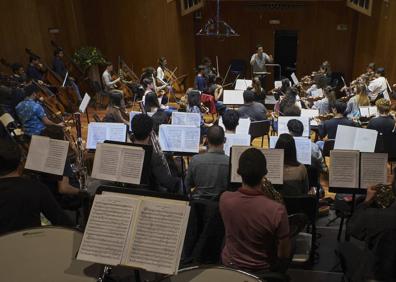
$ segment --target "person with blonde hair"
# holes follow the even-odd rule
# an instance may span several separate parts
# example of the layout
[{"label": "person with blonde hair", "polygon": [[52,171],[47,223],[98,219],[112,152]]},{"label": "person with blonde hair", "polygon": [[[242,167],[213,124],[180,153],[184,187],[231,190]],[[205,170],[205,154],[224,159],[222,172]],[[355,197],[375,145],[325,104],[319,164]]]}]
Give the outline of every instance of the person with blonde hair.
[{"label": "person with blonde hair", "polygon": [[378,113],[378,117],[371,119],[369,123],[367,128],[376,130],[381,134],[388,134],[394,132],[395,126],[395,121],[392,115],[390,115],[391,102],[388,100],[383,98],[378,100],[377,99],[376,105]]},{"label": "person with blonde hair", "polygon": [[349,100],[347,104],[347,108],[345,112],[348,118],[359,117],[360,115],[360,110],[359,108],[363,106],[370,106],[370,99],[369,99],[366,87],[364,84],[360,84],[356,86],[355,92],[356,94]]}]

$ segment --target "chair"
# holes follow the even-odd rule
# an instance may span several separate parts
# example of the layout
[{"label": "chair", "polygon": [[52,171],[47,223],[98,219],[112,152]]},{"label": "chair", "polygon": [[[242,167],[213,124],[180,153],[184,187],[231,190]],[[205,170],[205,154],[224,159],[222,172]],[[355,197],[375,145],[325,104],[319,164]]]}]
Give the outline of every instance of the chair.
[{"label": "chair", "polygon": [[317,217],[318,205],[317,199],[315,196],[305,195],[304,196],[284,197],[285,206],[289,215],[291,214],[302,213],[306,215],[308,220],[308,225],[311,226],[311,230],[312,238],[310,256],[309,262],[313,264],[314,255],[314,251],[316,240],[316,221]]},{"label": "chair", "polygon": [[323,151],[323,157],[329,157],[330,155],[330,151],[334,149],[335,141],[334,139],[329,139],[324,142]]},{"label": "chair", "polygon": [[96,109],[98,105],[98,103],[100,107],[104,108],[103,98],[110,95],[104,90],[102,88],[99,82],[97,81],[92,81],[92,88],[95,92],[96,96],[95,97],[95,107]]},{"label": "chair", "polygon": [[243,77],[245,72],[245,66],[246,64],[244,60],[239,59],[235,59],[231,61],[230,66],[230,73],[236,76]]},{"label": "chair", "polygon": [[396,141],[396,134],[394,133],[389,133],[391,134],[386,134],[382,136],[383,140],[383,144],[384,152],[388,154],[388,162],[390,162],[391,166],[391,172],[393,168],[392,165],[393,162],[396,162],[396,145],[395,147]]},{"label": "chair", "polygon": [[264,140],[264,136],[267,135],[268,139],[268,145],[270,141],[269,131],[270,131],[271,120],[264,120],[262,121],[253,121],[250,123],[249,132],[250,136],[251,134],[251,141],[252,143],[254,139],[258,137],[260,137],[262,138],[261,147],[263,147]]}]

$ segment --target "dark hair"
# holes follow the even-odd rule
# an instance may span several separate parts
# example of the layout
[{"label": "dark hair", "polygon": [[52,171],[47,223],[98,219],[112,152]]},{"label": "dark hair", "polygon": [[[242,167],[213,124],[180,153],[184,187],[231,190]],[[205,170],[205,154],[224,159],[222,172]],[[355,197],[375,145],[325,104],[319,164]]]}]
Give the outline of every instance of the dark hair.
[{"label": "dark hair", "polygon": [[54,56],[58,56],[59,54],[59,53],[63,52],[63,49],[59,48],[56,48],[54,51]]},{"label": "dark hair", "polygon": [[342,114],[344,115],[347,108],[347,104],[343,102],[342,102],[339,100],[338,100],[334,102],[331,107],[333,108],[331,109],[335,109],[337,113]]},{"label": "dark hair", "polygon": [[121,105],[122,95],[120,94],[113,93],[109,93],[110,103],[113,107],[114,106],[120,107]]},{"label": "dark hair", "polygon": [[281,90],[284,92],[286,92],[289,87],[290,89],[290,80],[288,78],[284,78],[283,80],[282,78],[282,83]]},{"label": "dark hair", "polygon": [[256,50],[260,48],[263,48],[263,45],[259,43],[259,44],[256,45]]},{"label": "dark hair", "polygon": [[206,67],[203,65],[199,65],[197,68],[197,72],[199,72],[204,71]]},{"label": "dark hair", "polygon": [[18,63],[15,63],[11,65],[12,70],[14,73],[18,71],[19,71],[20,68],[22,68],[22,65]]},{"label": "dark hair", "polygon": [[151,117],[153,122],[153,129],[156,134],[160,133],[159,132],[159,126],[162,124],[168,124],[170,119],[168,114],[164,111],[159,110]]},{"label": "dark hair", "polygon": [[211,64],[211,59],[208,57],[204,57],[202,60],[202,64],[206,64],[210,62]]},{"label": "dark hair", "polygon": [[158,60],[158,64],[162,67],[164,62],[166,61],[166,58],[164,57],[160,57]]},{"label": "dark hair", "polygon": [[238,125],[239,123],[239,119],[240,117],[238,111],[229,109],[230,110],[226,110],[222,117],[222,119],[224,126],[226,129],[227,130],[234,131]]},{"label": "dark hair", "polygon": [[239,164],[237,172],[242,178],[242,182],[252,187],[260,184],[263,178],[267,173],[266,159],[263,153],[259,150],[255,148],[249,148],[241,154],[239,160]]},{"label": "dark hair", "polygon": [[106,61],[106,68],[113,65],[112,62],[108,61],[107,63]]},{"label": "dark hair", "polygon": [[297,155],[295,141],[293,137],[289,134],[285,133],[280,135],[277,142],[275,146],[276,149],[284,149],[284,164],[294,166],[299,166],[300,164],[297,160]]},{"label": "dark hair", "polygon": [[373,70],[374,71],[376,67],[376,64],[373,62],[372,62],[368,64],[367,68],[369,68]]},{"label": "dark hair", "polygon": [[243,93],[243,98],[245,103],[250,103],[254,101],[255,93],[253,91],[249,90],[245,90]]},{"label": "dark hair", "polygon": [[297,105],[293,104],[289,105],[286,105],[283,110],[283,112],[284,116],[300,116],[301,114],[301,110]]},{"label": "dark hair", "polygon": [[36,60],[39,60],[41,58],[35,55],[31,55],[30,57],[29,55],[29,61],[30,63]]},{"label": "dark hair", "polygon": [[208,143],[211,145],[213,145],[217,146],[222,144],[225,143],[225,136],[223,128],[219,126],[215,125],[213,125],[208,129],[207,134]]},{"label": "dark hair", "polygon": [[378,69],[377,67],[376,73],[380,75],[381,76],[385,76],[385,68],[383,67],[379,67]]},{"label": "dark hair", "polygon": [[0,138],[0,176],[3,176],[8,174],[16,170],[18,167],[20,163],[21,157],[21,153],[19,148],[17,144],[6,138]]},{"label": "dark hair", "polygon": [[192,90],[187,93],[187,99],[189,107],[191,107],[191,108],[195,106],[199,107],[201,102],[200,99],[200,92],[197,90]]},{"label": "dark hair", "polygon": [[300,120],[294,119],[292,119],[288,121],[287,126],[290,133],[294,136],[298,137],[302,136],[304,130],[304,126],[302,122]]},{"label": "dark hair", "polygon": [[31,95],[35,93],[38,91],[38,87],[36,85],[32,84],[29,85],[24,88],[25,97],[33,96]]},{"label": "dark hair", "polygon": [[153,129],[153,123],[152,119],[148,115],[142,114],[136,114],[132,119],[131,124],[131,128],[133,133],[136,140],[143,140],[147,138],[150,134]]},{"label": "dark hair", "polygon": [[153,82],[152,78],[144,78],[142,82],[144,88],[146,89],[148,86],[149,85],[153,83]]}]

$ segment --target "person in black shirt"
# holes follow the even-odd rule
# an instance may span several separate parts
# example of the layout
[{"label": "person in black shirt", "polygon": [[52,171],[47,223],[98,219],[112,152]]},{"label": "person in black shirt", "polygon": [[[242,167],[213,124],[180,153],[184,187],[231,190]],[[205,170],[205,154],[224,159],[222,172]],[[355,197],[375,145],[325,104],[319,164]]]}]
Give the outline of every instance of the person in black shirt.
[{"label": "person in black shirt", "polygon": [[367,127],[368,129],[372,129],[376,130],[381,134],[389,134],[393,132],[395,128],[395,121],[393,117],[388,113],[390,113],[391,103],[390,101],[383,98],[378,100],[377,99],[376,105],[379,115],[379,116],[372,119],[370,121]]},{"label": "person in black shirt", "polygon": [[30,56],[29,60],[29,64],[26,70],[26,73],[27,77],[31,79],[40,82],[38,83],[43,83],[43,77],[44,73],[42,64],[40,62],[40,58],[36,56]]},{"label": "person in black shirt", "polygon": [[340,101],[336,101],[332,106],[331,104],[331,109],[334,115],[332,119],[324,121],[324,122],[319,125],[318,129],[320,138],[324,138],[327,136],[328,139],[335,139],[338,125],[353,126],[354,126],[354,122],[345,117],[344,114],[347,107],[346,104]]},{"label": "person in black shirt", "polygon": [[240,114],[240,118],[250,118],[252,122],[253,121],[258,121],[267,120],[267,110],[263,104],[254,101],[254,99],[255,93],[249,90],[245,90],[243,93],[244,105],[241,106],[238,110],[239,116]]},{"label": "person in black shirt", "polygon": [[20,175],[18,169],[20,162],[21,154],[17,145],[8,139],[0,139],[0,234],[6,233],[28,228],[41,226],[40,212],[54,225],[72,226],[72,220],[65,214],[47,188],[38,182],[23,178]]}]

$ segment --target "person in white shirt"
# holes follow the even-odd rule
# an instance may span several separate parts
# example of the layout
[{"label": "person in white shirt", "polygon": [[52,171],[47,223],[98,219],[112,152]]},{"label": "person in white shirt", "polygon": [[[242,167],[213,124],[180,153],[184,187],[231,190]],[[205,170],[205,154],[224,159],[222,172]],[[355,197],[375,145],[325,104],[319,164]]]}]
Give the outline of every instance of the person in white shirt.
[{"label": "person in white shirt", "polygon": [[[257,52],[253,54],[250,60],[250,64],[251,64],[253,72],[253,74],[258,73],[262,73],[266,72],[266,64],[269,63],[273,63],[273,56],[263,52],[263,47],[260,43],[257,46]],[[258,75],[261,82],[262,87],[265,89],[265,74],[256,74]]]},{"label": "person in white shirt", "polygon": [[376,78],[369,83],[368,87],[370,100],[375,101],[381,98],[386,98],[384,99],[390,100],[388,89],[388,84],[387,80],[384,76],[385,72],[384,68],[380,67],[382,68],[377,68],[375,76]]},{"label": "person in white shirt", "polygon": [[113,66],[111,62],[107,63],[106,68],[102,75],[102,82],[106,91],[111,93],[112,94],[121,96],[121,109],[125,109],[125,103],[124,96],[122,91],[115,88],[115,84],[120,81],[120,78],[113,80],[111,74],[113,70]]},{"label": "person in white shirt", "polygon": [[[169,85],[169,81],[166,80],[165,76],[165,72],[167,64],[167,61],[165,57],[160,57],[158,60],[158,65],[156,72],[156,81],[157,79],[156,88],[158,90],[166,90],[170,93],[174,93],[171,85]],[[163,105],[167,104],[169,100],[167,95],[163,95],[160,99],[160,103]]]}]

